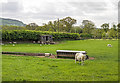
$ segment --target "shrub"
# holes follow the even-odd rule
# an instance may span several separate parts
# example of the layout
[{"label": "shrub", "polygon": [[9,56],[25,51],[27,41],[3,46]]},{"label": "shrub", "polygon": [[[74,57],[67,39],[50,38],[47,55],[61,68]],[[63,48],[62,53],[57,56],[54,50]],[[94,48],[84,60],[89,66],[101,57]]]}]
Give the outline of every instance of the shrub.
[{"label": "shrub", "polygon": [[92,34],[85,33],[81,33],[80,36],[81,38],[86,39],[92,38]]},{"label": "shrub", "polygon": [[25,40],[23,41],[30,40],[34,41],[39,40],[41,35],[52,35],[53,36],[53,40],[57,40],[68,39],[73,39],[74,40],[79,38],[79,34],[77,33],[63,33],[59,32],[61,33],[55,32],[41,31],[27,30],[10,30],[12,31],[8,30],[3,30],[2,33],[2,39],[7,41],[22,40],[22,41]]}]

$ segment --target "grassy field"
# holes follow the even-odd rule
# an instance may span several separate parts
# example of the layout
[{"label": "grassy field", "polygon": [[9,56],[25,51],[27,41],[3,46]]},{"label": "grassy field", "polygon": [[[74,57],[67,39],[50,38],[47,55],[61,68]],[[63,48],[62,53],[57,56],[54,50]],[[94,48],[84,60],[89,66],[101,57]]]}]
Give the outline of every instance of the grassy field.
[{"label": "grassy field", "polygon": [[[2,69],[3,81],[15,81],[13,80],[20,81],[117,81],[118,79],[118,40],[78,40],[74,41],[64,41],[58,44],[52,45],[44,45],[40,46],[39,44],[17,44],[14,46],[11,45],[13,44],[7,44],[2,46],[2,51],[20,52],[39,53],[44,53],[48,52],[51,53],[56,54],[56,50],[83,50],[87,51],[88,55],[91,57],[95,57],[95,59],[93,60],[88,60],[84,62],[86,63],[82,66],[77,63],[76,65],[74,62],[74,60],[70,59],[57,59],[41,58],[30,56],[20,56],[6,55],[2,55],[3,60],[2,58],[3,64]],[[107,47],[107,44],[111,44],[114,46],[112,47]]]}]

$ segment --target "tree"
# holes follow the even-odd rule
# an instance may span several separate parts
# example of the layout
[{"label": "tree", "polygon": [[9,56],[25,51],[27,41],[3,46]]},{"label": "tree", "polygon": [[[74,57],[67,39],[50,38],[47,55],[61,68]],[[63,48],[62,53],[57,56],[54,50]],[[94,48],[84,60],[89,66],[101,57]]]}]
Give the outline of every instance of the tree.
[{"label": "tree", "polygon": [[91,31],[96,28],[95,24],[91,21],[87,20],[83,20],[82,23],[83,28],[83,32],[86,33],[91,34]]},{"label": "tree", "polygon": [[35,23],[31,23],[27,25],[26,24],[26,28],[30,30],[34,30],[39,26]]},{"label": "tree", "polygon": [[93,24],[95,23],[89,20],[83,20],[82,22],[83,28],[92,28],[90,29],[96,28],[95,24]]},{"label": "tree", "polygon": [[65,17],[67,18],[64,18],[60,20],[59,19],[54,21],[50,21],[46,24],[43,25],[43,27],[45,27],[47,31],[52,31],[57,32],[61,31],[59,32],[70,32],[71,29],[74,23],[75,25],[76,21],[76,20],[70,17]]},{"label": "tree", "polygon": [[66,24],[65,26],[62,20],[61,19],[58,23],[59,27],[58,25],[59,29],[59,31],[62,32],[67,32],[66,29]]},{"label": "tree", "polygon": [[39,26],[35,23],[34,23],[27,24],[31,27],[35,27]]},{"label": "tree", "polygon": [[64,27],[65,25],[65,29],[67,32],[71,32],[70,31],[72,27],[76,22],[76,20],[70,17],[67,17],[60,20],[62,23]]},{"label": "tree", "polygon": [[117,26],[114,24],[113,23],[112,28],[116,31],[117,30]]},{"label": "tree", "polygon": [[120,29],[120,23],[118,23],[117,27]]},{"label": "tree", "polygon": [[52,21],[50,21],[48,22],[48,26],[50,30],[51,31],[52,31],[56,32],[57,30],[57,24],[56,26],[57,22],[58,21],[54,21],[52,24]]},{"label": "tree", "polygon": [[39,26],[35,29],[36,31],[41,30],[39,31],[44,31],[43,26]]},{"label": "tree", "polygon": [[83,32],[82,28],[79,27],[79,26],[75,26],[71,28],[71,33],[79,33],[79,34]]},{"label": "tree", "polygon": [[48,24],[44,24],[45,28],[47,28],[48,31],[52,31],[57,32],[58,30],[58,21],[52,21],[54,22],[50,21],[49,20]]},{"label": "tree", "polygon": [[117,32],[119,32],[120,28],[120,23],[118,23],[117,28]]},{"label": "tree", "polygon": [[105,23],[101,25],[102,28],[102,30],[103,28],[106,33],[109,29],[109,23]]},{"label": "tree", "polygon": [[115,28],[111,28],[108,32],[108,37],[111,38],[117,38],[117,31],[115,30],[113,29]]},{"label": "tree", "polygon": [[44,22],[43,29],[42,27],[43,31],[49,31],[49,27],[47,23],[46,25]]},{"label": "tree", "polygon": [[105,39],[106,37],[106,32],[103,32],[102,34],[102,38]]},{"label": "tree", "polygon": [[93,38],[100,38],[98,39],[102,38],[102,33],[101,29],[93,29],[92,32]]}]

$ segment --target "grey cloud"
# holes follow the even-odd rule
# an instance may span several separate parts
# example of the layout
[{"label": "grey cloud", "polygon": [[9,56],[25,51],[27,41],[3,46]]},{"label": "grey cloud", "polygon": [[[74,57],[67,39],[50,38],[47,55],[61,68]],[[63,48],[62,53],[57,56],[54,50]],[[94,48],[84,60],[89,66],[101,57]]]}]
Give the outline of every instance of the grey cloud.
[{"label": "grey cloud", "polygon": [[92,13],[97,12],[101,12],[107,10],[106,7],[107,4],[103,2],[70,2],[70,4],[74,7],[75,7],[81,11],[84,11],[88,13],[91,13],[94,12]]},{"label": "grey cloud", "polygon": [[118,7],[118,23],[120,23],[120,2],[119,0]]},{"label": "grey cloud", "polygon": [[53,19],[67,16],[72,16],[73,15],[75,11],[72,11],[71,8],[73,8],[68,5],[65,5],[61,3],[57,3],[57,4],[52,2],[48,2],[50,3],[47,3],[47,5],[45,5],[41,8],[37,8],[35,9],[39,11],[35,12],[37,13],[29,12],[29,16],[33,18],[37,19],[41,18],[40,19],[42,18],[43,19]]},{"label": "grey cloud", "polygon": [[[49,5],[45,6],[45,10],[41,12],[40,10],[39,13],[39,14],[46,15],[52,15],[53,16],[54,15],[59,16],[72,15],[73,11],[72,13],[69,6],[68,8],[68,6],[61,3],[49,3],[47,4]],[[62,11],[63,10],[65,11]]]},{"label": "grey cloud", "polygon": [[21,11],[23,7],[22,6],[19,2],[8,2],[6,3],[2,3],[2,9],[3,13],[6,12],[10,13],[19,12]]},{"label": "grey cloud", "polygon": [[[23,9],[23,5],[18,2],[10,2],[2,4],[3,6],[2,10],[3,9],[4,10],[3,13],[4,17],[17,18],[22,19],[24,23],[24,21],[25,21],[29,23],[30,19],[36,20],[36,24],[38,20],[40,20],[39,23],[43,23],[43,21],[47,23],[48,20],[57,20],[57,18],[63,18],[67,16],[76,17],[76,18],[78,25],[80,25],[82,21],[83,20],[88,18],[88,20],[95,20],[95,21],[97,25],[101,23],[106,21],[107,22],[111,21],[109,20],[115,21],[114,16],[105,17],[107,16],[103,14],[103,16],[99,16],[98,17],[99,13],[103,13],[109,9],[105,8],[107,7],[107,3],[105,2],[63,2],[65,1],[57,3],[55,2],[49,2],[43,3],[42,7],[36,7],[32,9],[34,9],[38,12],[28,11],[30,12],[21,12]],[[87,15],[85,15],[84,12],[87,14],[89,14]],[[93,15],[89,15],[90,14],[94,14]]]}]

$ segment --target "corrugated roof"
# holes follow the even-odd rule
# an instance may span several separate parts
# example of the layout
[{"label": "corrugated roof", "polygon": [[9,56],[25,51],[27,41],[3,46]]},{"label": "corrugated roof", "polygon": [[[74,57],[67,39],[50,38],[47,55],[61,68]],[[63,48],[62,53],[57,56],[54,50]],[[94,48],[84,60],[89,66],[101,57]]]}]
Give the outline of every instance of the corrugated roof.
[{"label": "corrugated roof", "polygon": [[86,51],[78,51],[66,50],[58,50],[55,52],[68,52],[79,53],[86,53]]}]

